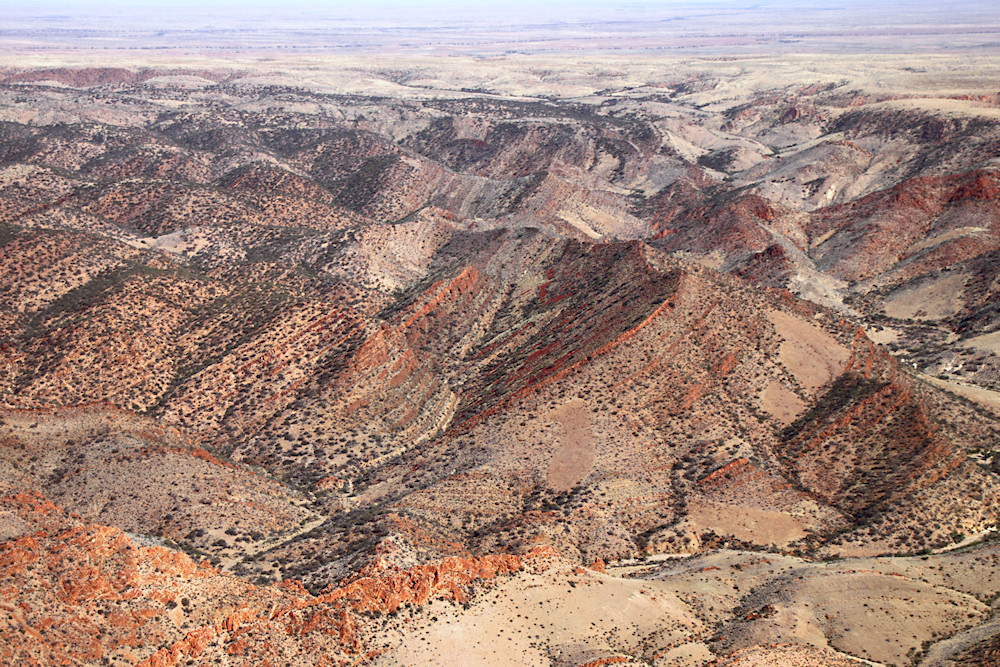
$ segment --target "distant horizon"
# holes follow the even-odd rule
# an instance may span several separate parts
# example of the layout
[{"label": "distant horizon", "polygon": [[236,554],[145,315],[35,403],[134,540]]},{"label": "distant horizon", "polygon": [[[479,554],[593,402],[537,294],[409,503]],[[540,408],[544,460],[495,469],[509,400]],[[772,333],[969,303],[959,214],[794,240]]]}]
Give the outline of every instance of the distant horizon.
[{"label": "distant horizon", "polygon": [[206,50],[395,53],[492,55],[508,53],[621,53],[640,52],[727,53],[842,52],[856,45],[878,53],[995,51],[1000,48],[1000,21],[993,3],[973,0],[947,5],[929,0],[873,4],[856,0],[813,1],[767,0],[694,2],[690,0],[538,0],[490,1],[474,6],[452,0],[429,0],[415,4],[398,0],[343,0],[336,2],[313,0],[219,0],[167,2],[163,0],[40,0],[9,0],[0,25],[0,49],[36,51],[63,49],[78,51],[153,50],[176,52]]},{"label": "distant horizon", "polygon": [[[277,0],[177,0],[84,0],[77,2],[69,0],[8,0],[6,9],[43,18],[60,18],[51,15],[54,11],[67,16],[96,15],[112,12],[138,13],[165,12],[175,19],[182,19],[178,12],[199,15],[227,12],[281,14],[306,11],[312,16],[362,18],[373,13],[392,12],[399,20],[420,17],[485,17],[495,13],[510,14],[517,11],[519,20],[560,12],[565,21],[589,20],[600,15],[623,15],[635,18],[658,18],[673,12],[712,11],[750,12],[780,9],[793,12],[797,8],[808,11],[878,13],[891,5],[883,2],[875,4],[861,0],[743,0],[513,0],[509,2],[486,0],[475,5],[453,0],[424,0],[418,3],[401,0],[295,0],[284,2]],[[923,11],[942,12],[957,16],[962,12],[995,11],[995,3],[982,0],[968,0],[947,5],[929,0],[896,4],[908,8],[907,15],[913,17]],[[0,28],[6,22],[0,18]]]}]

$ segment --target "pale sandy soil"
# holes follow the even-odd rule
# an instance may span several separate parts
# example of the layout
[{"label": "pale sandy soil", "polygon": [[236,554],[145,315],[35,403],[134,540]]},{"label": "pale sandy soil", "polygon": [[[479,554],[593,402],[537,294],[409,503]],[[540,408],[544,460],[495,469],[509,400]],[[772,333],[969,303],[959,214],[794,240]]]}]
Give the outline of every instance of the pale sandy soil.
[{"label": "pale sandy soil", "polygon": [[996,354],[1000,354],[1000,332],[995,332],[971,338],[963,341],[958,345],[965,348],[970,348],[992,352]]},{"label": "pale sandy soil", "polygon": [[6,511],[0,513],[0,541],[4,541],[30,534],[32,526],[15,513]]},{"label": "pale sandy soil", "polygon": [[[977,102],[941,98],[951,95],[975,93],[993,95],[1000,75],[1000,58],[987,56],[977,58],[975,68],[969,68],[969,55],[923,54],[917,69],[911,55],[821,55],[741,56],[728,61],[682,56],[514,54],[492,58],[415,56],[325,55],[284,56],[279,60],[264,58],[250,52],[213,55],[212,66],[221,69],[253,69],[244,82],[263,84],[281,82],[289,75],[326,93],[371,92],[377,87],[404,98],[430,98],[442,95],[475,97],[485,93],[463,93],[462,88],[474,88],[507,98],[556,97],[586,97],[607,89],[606,70],[619,69],[615,82],[622,96],[642,96],[650,91],[645,87],[701,77],[718,80],[718,85],[695,95],[695,103],[728,106],[755,92],[810,82],[847,85],[860,90],[872,90],[889,95],[919,95],[920,99],[906,99],[880,103],[886,106],[933,109],[959,115],[999,116],[1000,110]],[[78,50],[48,51],[10,49],[5,55],[5,65],[16,67],[109,66],[126,67],[205,67],[204,55],[175,52],[130,51],[88,52]],[[425,72],[425,76],[403,85],[384,79],[381,72],[402,68]]]},{"label": "pale sandy soil", "polygon": [[558,213],[559,217],[588,236],[590,239],[599,239],[602,235],[594,230],[583,216],[579,213],[572,211],[563,210]]},{"label": "pale sandy soil", "polygon": [[901,319],[937,320],[955,315],[963,305],[962,297],[964,286],[968,276],[964,274],[952,274],[935,281],[912,288],[903,289],[890,296],[885,303],[885,312],[889,317]]},{"label": "pale sandy soil", "polygon": [[1000,119],[1000,109],[985,107],[980,103],[972,101],[962,100],[931,98],[917,98],[913,99],[893,100],[882,104],[885,106],[904,109],[918,109],[947,115],[968,116],[976,116]]},{"label": "pale sandy soil", "polygon": [[899,341],[899,333],[894,329],[887,327],[883,327],[881,328],[866,328],[866,334],[874,343],[884,345]]},{"label": "pale sandy soil", "polygon": [[805,517],[792,516],[787,513],[697,499],[692,499],[688,505],[688,519],[701,530],[712,529],[721,534],[730,534],[739,539],[760,544],[772,544],[782,547],[807,535],[806,529],[811,522]]},{"label": "pale sandy soil", "polygon": [[155,248],[173,254],[196,254],[210,245],[210,241],[202,231],[197,229],[183,229],[156,237],[143,238],[125,241],[130,245],[139,248]]},{"label": "pale sandy soil", "polygon": [[833,651],[795,645],[773,647],[755,647],[739,651],[718,663],[718,667],[774,667],[778,664],[782,667],[814,667],[818,665],[825,667],[847,667],[860,664],[878,664],[852,658],[848,658]]},{"label": "pale sandy soil", "polygon": [[930,383],[964,397],[981,405],[999,415],[1000,415],[1000,392],[996,392],[976,386],[943,379],[927,375],[921,374],[920,377]]},{"label": "pale sandy soil", "polygon": [[805,410],[805,403],[793,392],[776,381],[771,381],[761,394],[761,409],[773,417],[784,427],[790,424]]},{"label": "pale sandy soil", "polygon": [[726,623],[720,634],[726,638],[713,648],[739,651],[756,645],[804,644],[882,663],[908,664],[907,654],[920,649],[923,642],[957,634],[988,620],[990,609],[982,600],[991,597],[999,584],[995,545],[979,549],[931,557],[850,559],[832,563],[810,563],[780,555],[725,552],[661,566],[660,572],[645,575],[673,583],[673,590],[704,613],[725,620],[737,600],[743,610],[753,612]]},{"label": "pale sandy soil", "polygon": [[799,265],[798,273],[791,278],[789,286],[790,291],[802,298],[835,310],[840,310],[844,308],[841,291],[847,284],[843,281],[810,268],[808,262],[804,262]]},{"label": "pale sandy soil", "polygon": [[985,623],[958,634],[931,647],[926,656],[918,663],[919,667],[943,667],[957,665],[951,659],[958,654],[980,642],[1000,633],[1000,615]]},{"label": "pale sandy soil", "polygon": [[591,412],[586,402],[581,399],[575,399],[551,412],[552,416],[561,426],[556,445],[556,449],[549,464],[547,475],[548,486],[559,491],[567,491],[580,482],[592,468],[595,459],[596,447],[591,422]]},{"label": "pale sandy soil", "polygon": [[850,354],[848,349],[827,333],[817,326],[798,318],[779,311],[770,311],[766,314],[779,335],[784,339],[779,348],[779,359],[806,389],[814,391],[840,374]]},{"label": "pale sandy soil", "polygon": [[[564,565],[543,573],[518,575],[503,581],[496,589],[476,598],[467,612],[454,605],[435,605],[425,613],[421,624],[407,630],[396,645],[375,662],[379,665],[438,665],[443,666],[486,665],[578,665],[594,659],[617,656],[635,656],[640,650],[640,641],[664,648],[674,643],[684,644],[704,629],[703,623],[670,591],[667,583],[618,578],[590,571],[572,571]],[[427,615],[438,618],[427,624]]]},{"label": "pale sandy soil", "polygon": [[457,604],[436,602],[410,616],[385,621],[378,665],[544,665],[575,667],[595,660],[615,659],[617,664],[701,667],[711,665],[829,667],[856,664],[910,664],[915,653],[929,645],[928,664],[933,664],[997,630],[985,600],[997,592],[997,546],[926,557],[861,558],[832,562],[811,562],[777,554],[725,551],[694,558],[651,560],[640,566],[609,567],[607,574],[573,566],[557,558],[548,570],[518,573],[475,595],[466,610]]},{"label": "pale sandy soil", "polygon": [[939,235],[924,239],[908,247],[905,251],[906,256],[913,255],[923,250],[936,247],[948,241],[971,236],[984,235],[988,235],[990,230],[985,227],[966,226],[953,229]]},{"label": "pale sandy soil", "polygon": [[327,516],[318,515],[292,532],[276,535],[261,541],[250,547],[244,547],[239,551],[231,555],[224,556],[219,559],[221,569],[231,572],[235,565],[249,560],[266,551],[290,542],[300,535],[319,527],[327,521]]},{"label": "pale sandy soil", "polygon": [[936,550],[933,553],[944,553],[966,547],[976,543],[982,540],[993,533],[997,531],[996,527],[993,527],[968,536],[967,536],[961,541]]}]

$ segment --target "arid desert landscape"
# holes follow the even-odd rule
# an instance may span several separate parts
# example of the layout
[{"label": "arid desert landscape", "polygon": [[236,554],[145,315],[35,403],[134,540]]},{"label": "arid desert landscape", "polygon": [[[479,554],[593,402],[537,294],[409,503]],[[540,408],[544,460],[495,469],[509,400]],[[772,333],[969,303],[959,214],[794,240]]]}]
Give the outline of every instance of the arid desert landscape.
[{"label": "arid desert landscape", "polygon": [[458,34],[459,19],[396,29],[390,12],[297,34],[294,21],[266,23],[251,12],[205,35],[181,19],[152,34],[153,19],[80,22],[19,8],[0,32],[0,529],[0,663],[14,665],[481,665],[713,667],[1000,664],[1000,24],[981,3],[963,3],[951,14],[851,13],[831,27],[826,6],[788,16],[773,5],[701,15],[691,4],[663,29],[627,7],[614,23],[589,4],[577,23],[477,24]]}]

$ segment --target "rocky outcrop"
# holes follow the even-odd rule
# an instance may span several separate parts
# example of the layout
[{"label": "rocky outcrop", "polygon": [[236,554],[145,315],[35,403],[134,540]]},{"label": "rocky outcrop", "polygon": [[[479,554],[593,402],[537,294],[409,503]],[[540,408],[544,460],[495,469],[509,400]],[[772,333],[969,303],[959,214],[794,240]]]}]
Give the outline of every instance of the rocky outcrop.
[{"label": "rocky outcrop", "polygon": [[231,655],[267,655],[266,646],[253,645],[258,626],[277,627],[295,637],[320,636],[332,639],[332,647],[339,653],[357,657],[366,655],[366,650],[359,636],[364,620],[356,614],[368,612],[392,613],[405,606],[421,606],[433,597],[459,602],[467,600],[467,586],[474,582],[483,582],[521,570],[528,563],[554,557],[552,550],[538,549],[522,557],[510,555],[456,558],[404,570],[377,561],[369,565],[354,579],[317,596],[312,596],[293,582],[286,582],[276,588],[296,598],[291,603],[275,604],[264,614],[260,609],[246,608],[208,626],[189,632],[183,639],[158,651],[142,663],[142,667],[170,667],[188,659],[197,659],[211,643],[224,646]]},{"label": "rocky outcrop", "polygon": [[537,547],[523,556],[511,555],[489,555],[471,558],[453,557],[434,563],[403,569],[391,565],[383,560],[377,560],[364,567],[357,577],[311,599],[277,611],[274,617],[282,617],[296,610],[317,605],[343,601],[355,611],[376,611],[387,614],[406,606],[421,606],[434,597],[463,603],[468,597],[467,585],[477,581],[487,581],[519,571],[529,563],[536,567],[544,567],[545,562],[556,555],[551,547]]},{"label": "rocky outcrop", "polygon": [[[605,244],[589,247],[570,241],[558,262],[546,271],[547,281],[538,288],[537,301],[526,306],[531,321],[520,327],[512,328],[504,338],[492,343],[460,410],[458,423],[467,428],[499,410],[506,403],[523,397],[573,372],[628,341],[671,307],[669,297],[676,291],[681,278],[679,274],[652,270],[645,258],[640,243]],[[593,289],[600,282],[601,289]]]},{"label": "rocky outcrop", "polygon": [[865,516],[892,499],[904,496],[937,482],[961,465],[965,457],[941,438],[919,401],[905,386],[846,374],[821,398],[817,406],[786,429],[779,452],[805,487],[841,509],[857,516]]},{"label": "rocky outcrop", "polygon": [[541,569],[555,554],[549,549],[537,549],[523,556],[503,555],[448,559],[403,570],[377,561],[349,581],[315,597],[293,581],[270,587],[255,587],[204,564],[198,565],[184,554],[161,547],[141,547],[118,528],[83,524],[38,494],[18,494],[0,498],[0,510],[46,528],[30,535],[0,543],[0,614],[14,631],[0,656],[41,664],[98,663],[103,659],[127,660],[148,667],[170,667],[220,651],[259,660],[284,661],[285,649],[273,642],[273,633],[303,638],[310,647],[331,658],[355,660],[369,653],[361,638],[366,612],[388,613],[406,606],[420,607],[433,597],[458,602],[467,600],[473,583],[483,584],[526,568]]},{"label": "rocky outcrop", "polygon": [[736,275],[755,283],[772,287],[778,287],[786,285],[790,277],[795,271],[795,265],[781,244],[772,244],[762,251],[754,254],[749,258],[735,271]]},{"label": "rocky outcrop", "polygon": [[[806,229],[810,237],[817,240],[810,253],[820,267],[839,277],[858,280],[885,273],[897,263],[920,258],[918,265],[907,268],[909,277],[935,271],[1000,247],[998,189],[998,174],[977,170],[948,176],[918,176],[852,202],[820,209],[812,214]],[[955,253],[943,254],[952,245]]]},{"label": "rocky outcrop", "polygon": [[726,257],[733,255],[741,257],[753,252],[761,252],[773,244],[774,238],[767,228],[787,212],[761,196],[729,193],[717,185],[695,179],[689,181],[681,180],[653,198],[656,208],[652,218],[653,227],[657,230],[655,245],[673,251],[708,253],[714,252]]}]

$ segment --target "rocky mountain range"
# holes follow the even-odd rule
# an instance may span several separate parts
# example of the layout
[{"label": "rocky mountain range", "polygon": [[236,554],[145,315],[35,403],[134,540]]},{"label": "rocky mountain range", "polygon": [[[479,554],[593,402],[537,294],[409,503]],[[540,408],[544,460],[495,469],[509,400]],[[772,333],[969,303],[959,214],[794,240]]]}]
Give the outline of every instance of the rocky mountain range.
[{"label": "rocky mountain range", "polygon": [[238,65],[7,66],[0,69],[0,600],[2,662],[32,664],[223,664],[849,665],[994,664],[998,650],[1000,450],[1000,103],[992,61],[971,75],[960,58],[868,61],[652,60],[636,63],[524,58],[497,62]]}]

